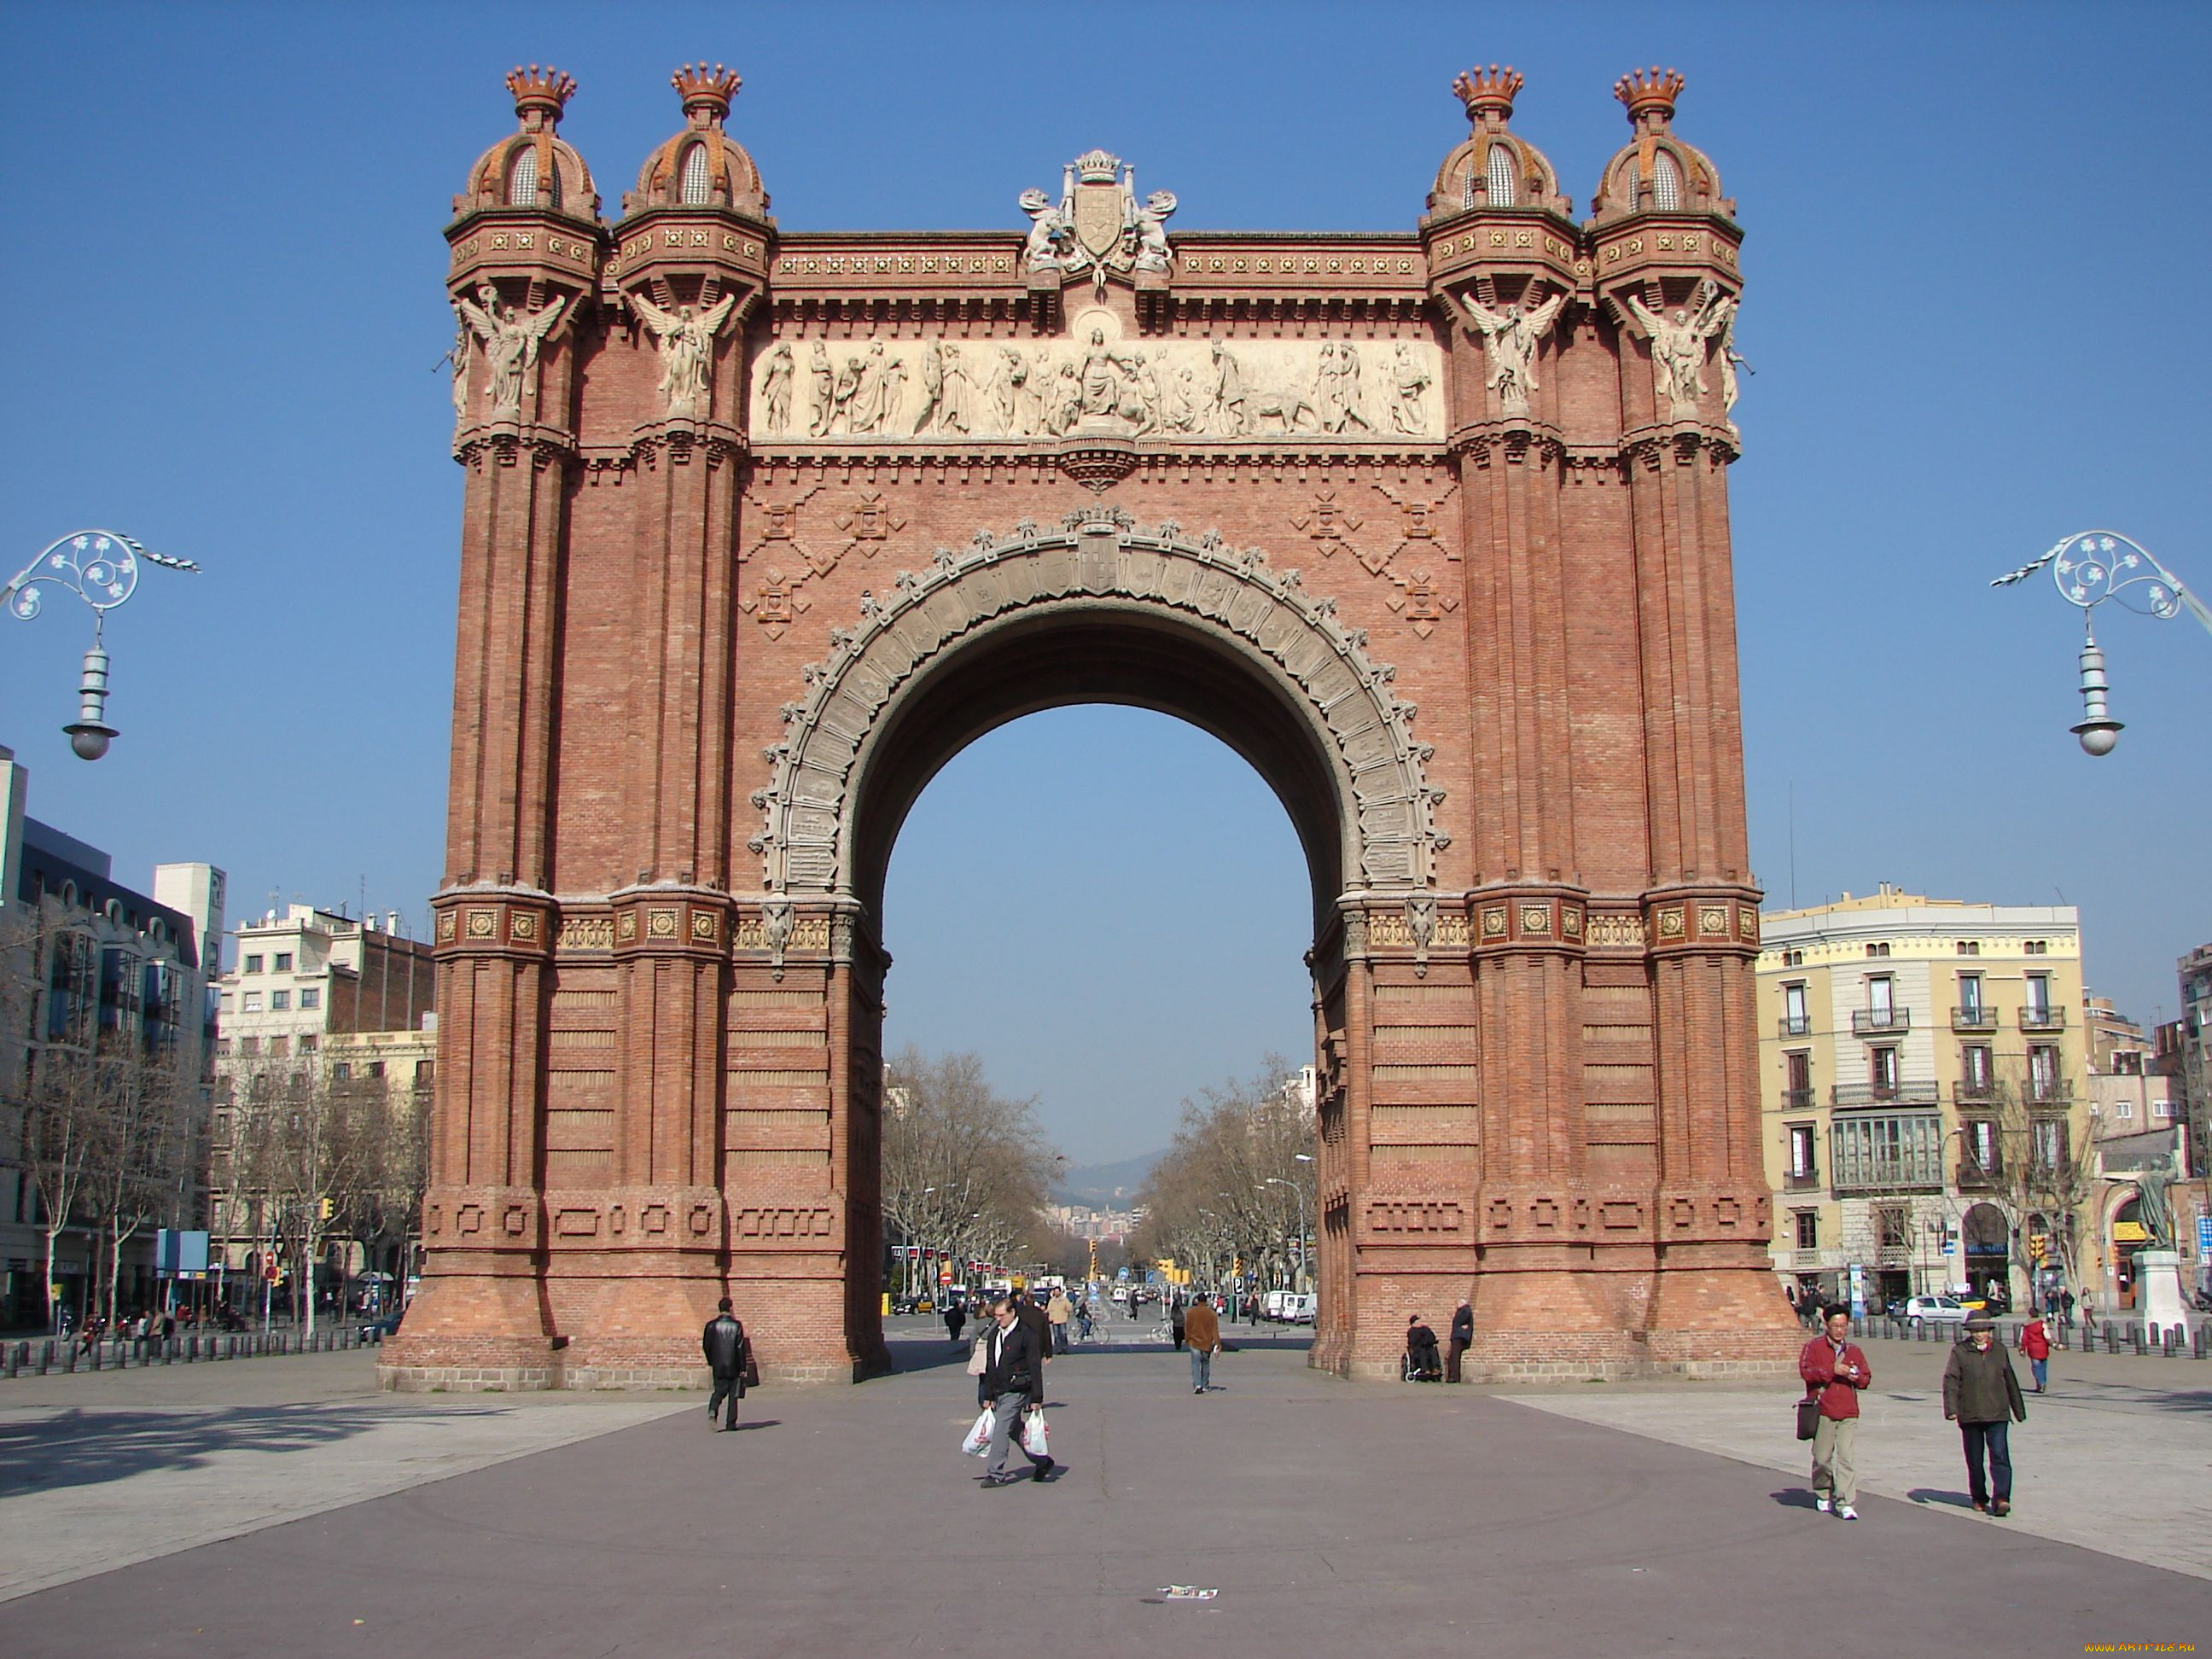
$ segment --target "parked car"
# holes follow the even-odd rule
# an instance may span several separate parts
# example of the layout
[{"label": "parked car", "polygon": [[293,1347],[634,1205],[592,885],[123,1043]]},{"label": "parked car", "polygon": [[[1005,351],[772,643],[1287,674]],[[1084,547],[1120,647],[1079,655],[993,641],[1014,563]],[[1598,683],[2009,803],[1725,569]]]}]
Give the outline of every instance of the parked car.
[{"label": "parked car", "polygon": [[1296,1324],[1313,1324],[1317,1318],[1317,1295],[1314,1293],[1293,1293],[1285,1295],[1282,1318],[1287,1322]]},{"label": "parked car", "polygon": [[1954,1324],[1963,1325],[1970,1311],[1959,1299],[1948,1296],[1915,1296],[1905,1300],[1901,1317],[1916,1328],[1923,1323]]},{"label": "parked car", "polygon": [[405,1311],[404,1308],[389,1312],[378,1318],[363,1322],[361,1328],[363,1337],[380,1342],[399,1330]]}]

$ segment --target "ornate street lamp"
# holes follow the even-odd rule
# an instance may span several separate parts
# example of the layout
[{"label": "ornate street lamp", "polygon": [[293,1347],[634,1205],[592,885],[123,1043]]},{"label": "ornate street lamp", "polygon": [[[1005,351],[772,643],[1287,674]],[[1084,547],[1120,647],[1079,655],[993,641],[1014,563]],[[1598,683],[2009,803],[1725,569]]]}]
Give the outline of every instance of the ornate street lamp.
[{"label": "ornate street lamp", "polygon": [[197,562],[156,554],[126,535],[109,531],[85,530],[58,538],[0,592],[0,602],[20,620],[32,620],[42,609],[42,584],[73,590],[95,613],[94,640],[84,655],[79,690],[80,705],[77,720],[64,727],[76,755],[88,762],[102,758],[118,732],[105,720],[110,659],[102,645],[105,614],[126,602],[137,587],[141,560],[175,570],[198,572]]},{"label": "ornate street lamp", "polygon": [[2084,720],[2071,727],[2085,751],[2094,757],[2111,753],[2123,725],[2109,716],[2104,655],[2094,635],[2094,610],[2107,599],[2118,599],[2124,608],[2160,619],[2171,619],[2185,606],[2212,633],[2212,611],[2136,541],[2116,532],[2092,531],[2068,535],[2039,558],[1992,581],[1993,587],[2016,583],[2048,564],[2061,596],[2084,611],[2085,641],[2079,659]]}]

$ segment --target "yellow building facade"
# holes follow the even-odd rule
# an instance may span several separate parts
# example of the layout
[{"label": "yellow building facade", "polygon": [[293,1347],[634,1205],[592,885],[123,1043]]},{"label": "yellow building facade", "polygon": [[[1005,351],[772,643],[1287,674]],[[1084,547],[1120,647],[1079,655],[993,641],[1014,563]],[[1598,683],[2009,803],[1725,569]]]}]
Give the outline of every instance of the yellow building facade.
[{"label": "yellow building facade", "polygon": [[2025,1307],[2032,1284],[2052,1290],[2095,1273],[2087,1202],[2094,1183],[2078,912],[2071,907],[2010,907],[1925,898],[1885,885],[1877,893],[1812,908],[1765,913],[1759,968],[1763,1148],[1776,1196],[1772,1256],[1778,1276],[1829,1304],[1859,1299],[1873,1310],[1914,1295],[1986,1291],[1994,1279],[2012,1307]]}]

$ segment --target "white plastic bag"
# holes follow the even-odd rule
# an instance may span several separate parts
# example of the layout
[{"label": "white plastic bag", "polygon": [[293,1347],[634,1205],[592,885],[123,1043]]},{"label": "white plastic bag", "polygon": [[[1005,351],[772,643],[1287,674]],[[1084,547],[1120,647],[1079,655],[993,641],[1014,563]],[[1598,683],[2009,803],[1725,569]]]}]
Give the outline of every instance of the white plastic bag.
[{"label": "white plastic bag", "polygon": [[1023,1442],[1025,1450],[1033,1456],[1047,1457],[1050,1456],[1048,1426],[1043,1409],[1040,1408],[1025,1414],[1023,1428]]},{"label": "white plastic bag", "polygon": [[988,1407],[981,1412],[962,1443],[962,1450],[969,1455],[983,1456],[988,1453],[994,1420],[993,1412]]}]

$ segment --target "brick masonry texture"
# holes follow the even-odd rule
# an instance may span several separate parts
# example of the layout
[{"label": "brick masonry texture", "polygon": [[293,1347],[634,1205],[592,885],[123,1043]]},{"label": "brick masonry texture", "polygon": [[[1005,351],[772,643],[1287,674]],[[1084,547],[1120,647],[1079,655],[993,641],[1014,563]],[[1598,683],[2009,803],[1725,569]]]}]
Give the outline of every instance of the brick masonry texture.
[{"label": "brick masonry texture", "polygon": [[[441,1079],[423,1291],[383,1370],[391,1387],[653,1387],[696,1370],[699,1324],[732,1294],[767,1371],[789,1380],[849,1379],[879,1368],[880,886],[895,824],[937,765],[1012,711],[1107,697],[1186,714],[1238,746],[1283,796],[1314,857],[1322,1316],[1314,1363],[1350,1376],[1394,1375],[1407,1315],[1475,1303],[1475,1375],[1534,1376],[1786,1365],[1796,1343],[1764,1255],[1771,1203],[1759,1148],[1751,978],[1759,898],[1747,860],[1725,469],[1737,456],[1712,330],[1698,337],[1702,390],[1662,389],[1642,316],[1712,317],[1739,292],[1734,205],[1655,104],[1628,94],[1641,155],[1673,156],[1680,185],[1667,211],[1615,166],[1591,222],[1565,217],[1540,155],[1514,138],[1526,191],[1493,204],[1481,157],[1506,131],[1494,99],[1446,163],[1429,214],[1402,236],[1179,237],[1167,270],[1025,275],[1019,235],[780,236],[737,173],[690,204],[654,169],[612,227],[567,200],[508,206],[489,184],[457,203],[449,287],[519,319],[558,314],[503,405],[483,347],[472,354],[454,442],[466,479],[446,885],[436,897]],[[1230,437],[1169,429],[1106,398],[1063,433],[978,439],[960,429],[809,435],[810,364],[958,347],[977,365],[1060,340],[1089,312],[1125,355],[1178,344],[1348,349],[1372,378],[1406,361],[1441,362],[1420,437],[1325,404]],[[1559,300],[1515,400],[1470,318]],[[720,314],[702,397],[678,404],[653,319]],[[753,396],[787,348],[796,415],[756,433]]]}]

